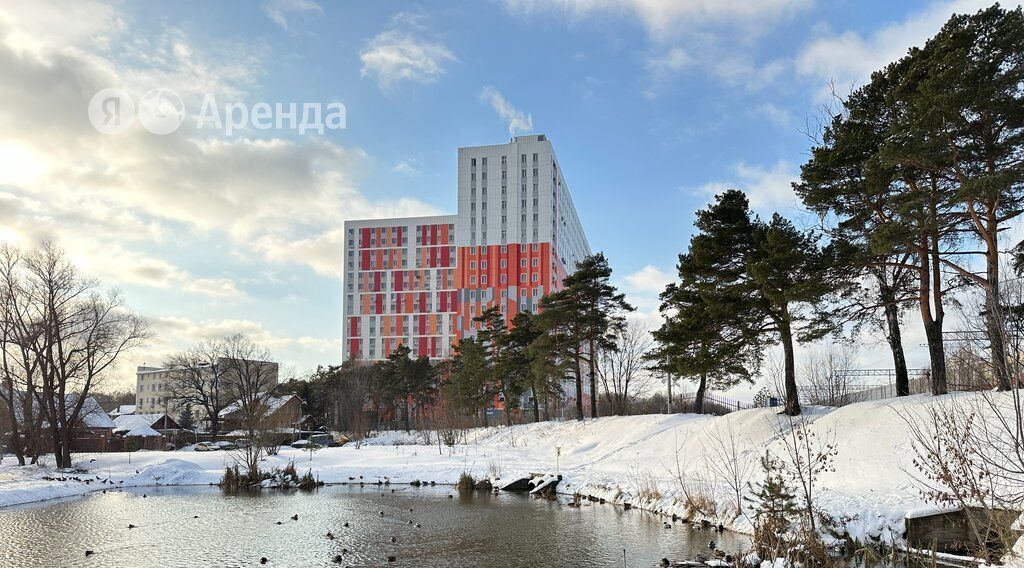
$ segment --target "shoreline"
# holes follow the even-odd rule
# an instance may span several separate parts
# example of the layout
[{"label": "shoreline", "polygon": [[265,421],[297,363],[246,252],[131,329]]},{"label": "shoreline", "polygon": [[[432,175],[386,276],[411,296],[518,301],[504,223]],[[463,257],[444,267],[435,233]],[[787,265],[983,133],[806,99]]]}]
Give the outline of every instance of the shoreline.
[{"label": "shoreline", "polygon": [[[541,472],[563,474],[557,493],[567,497],[575,494],[670,517],[706,520],[744,534],[752,533],[752,523],[744,517],[722,512],[736,501],[728,486],[712,476],[714,458],[709,449],[728,432],[740,445],[737,458],[754,465],[766,449],[781,454],[778,428],[787,421],[772,409],[751,409],[719,417],[685,414],[608,417],[580,422],[545,422],[468,431],[469,444],[450,447],[423,444],[423,434],[381,431],[366,440],[313,452],[288,448],[264,460],[264,468],[282,467],[292,460],[300,474],[308,470],[328,485],[386,482],[393,487],[417,480],[453,486],[464,471],[476,478],[511,478]],[[859,403],[840,408],[808,407],[803,417],[834,441],[837,451],[833,471],[821,475],[818,505],[830,514],[843,518],[842,534],[854,539],[901,543],[905,514],[927,505],[920,496],[910,468],[910,437],[903,417],[905,413],[925,410],[937,401],[960,400],[981,395],[967,393],[936,399],[926,394],[894,400]],[[230,452],[153,451],[128,454],[78,454],[73,462],[89,473],[61,473],[44,466],[17,466],[6,458],[0,468],[0,511],[10,506],[84,495],[113,487],[215,485],[232,459]],[[698,515],[687,509],[681,483],[695,483],[715,505],[718,516]],[[80,480],[52,481],[42,478],[62,476]]]}]

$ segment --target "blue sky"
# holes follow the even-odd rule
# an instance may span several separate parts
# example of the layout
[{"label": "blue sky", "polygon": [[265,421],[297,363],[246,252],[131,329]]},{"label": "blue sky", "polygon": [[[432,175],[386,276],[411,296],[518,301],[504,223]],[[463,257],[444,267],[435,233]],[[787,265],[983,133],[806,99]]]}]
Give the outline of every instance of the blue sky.
[{"label": "blue sky", "polygon": [[[553,142],[593,249],[604,251],[647,326],[656,323],[656,297],[691,235],[693,213],[724,187],[746,189],[759,212],[780,210],[809,224],[788,189],[811,144],[807,134],[833,83],[840,94],[939,29],[950,13],[979,10],[986,2],[739,0],[502,0],[463,2],[316,2],[309,0],[250,2],[89,2],[0,6],[0,176],[0,238],[28,246],[43,238],[58,240],[85,269],[124,291],[130,304],[152,320],[160,339],[136,355],[114,381],[129,382],[134,363],[153,362],[196,339],[240,330],[265,343],[297,373],[340,358],[340,227],[346,219],[455,211],[456,147],[504,142],[512,133],[545,133]],[[344,102],[348,128],[317,135],[287,129],[247,130],[230,134],[186,128],[162,137],[134,127],[119,135],[102,135],[89,127],[85,110],[94,91],[107,87],[123,88],[137,98],[152,88],[167,87],[181,95],[190,118],[208,93],[221,103]],[[868,338],[862,365],[888,366]],[[923,363],[923,354],[911,353],[911,365]]]}]

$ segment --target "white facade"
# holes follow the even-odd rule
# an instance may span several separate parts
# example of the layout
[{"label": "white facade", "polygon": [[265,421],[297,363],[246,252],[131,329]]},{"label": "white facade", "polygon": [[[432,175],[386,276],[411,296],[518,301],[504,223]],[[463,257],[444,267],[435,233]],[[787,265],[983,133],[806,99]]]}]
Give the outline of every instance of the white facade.
[{"label": "white facade", "polygon": [[514,136],[508,144],[458,148],[458,220],[456,224],[456,239],[459,246],[483,246],[517,243],[552,243],[567,273],[573,272],[577,261],[590,254],[589,246],[551,142],[543,135]]},{"label": "white facade", "polygon": [[410,348],[413,355],[441,359],[450,357],[457,339],[474,334],[480,323],[473,320],[489,307],[499,306],[509,321],[518,311],[536,311],[542,296],[561,289],[563,279],[575,270],[577,262],[591,253],[563,174],[549,140],[543,135],[514,136],[507,144],[458,148],[457,215],[346,221],[345,230],[343,297],[343,359],[382,360],[401,344]]}]

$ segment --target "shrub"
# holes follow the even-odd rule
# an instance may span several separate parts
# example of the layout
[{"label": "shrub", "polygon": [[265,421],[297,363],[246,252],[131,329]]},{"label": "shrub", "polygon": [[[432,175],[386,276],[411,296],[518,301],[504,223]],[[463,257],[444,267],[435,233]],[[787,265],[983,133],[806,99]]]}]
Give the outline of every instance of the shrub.
[{"label": "shrub", "polygon": [[467,472],[463,472],[460,476],[457,487],[460,492],[468,492],[472,491],[475,487],[475,481],[471,474]]},{"label": "shrub", "polygon": [[313,476],[310,469],[299,479],[298,486],[300,490],[311,491],[323,485],[324,483]]}]

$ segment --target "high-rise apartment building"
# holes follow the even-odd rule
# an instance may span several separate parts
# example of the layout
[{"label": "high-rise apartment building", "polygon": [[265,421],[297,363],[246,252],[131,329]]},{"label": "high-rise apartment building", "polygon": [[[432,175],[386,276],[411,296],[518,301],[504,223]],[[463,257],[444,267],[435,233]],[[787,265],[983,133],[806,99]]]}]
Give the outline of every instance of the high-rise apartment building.
[{"label": "high-rise apartment building", "polygon": [[345,254],[343,355],[345,359],[381,360],[401,343],[411,347],[413,354],[446,359],[458,338],[474,334],[480,325],[472,320],[492,305],[500,305],[508,321],[519,311],[536,311],[541,297],[561,288],[562,280],[590,250],[566,183],[551,144],[544,135],[516,136],[507,144],[458,149],[458,210],[457,215],[392,219],[348,221],[345,225]]}]

